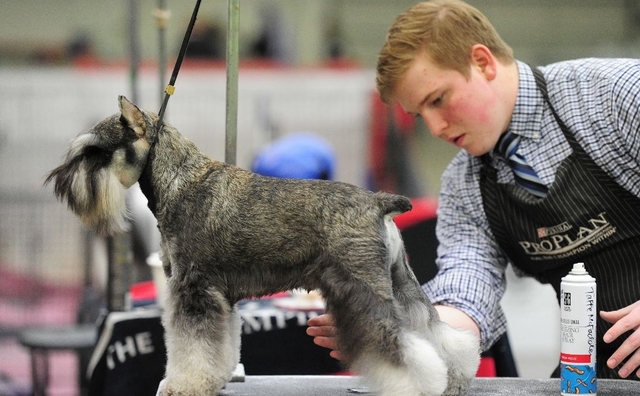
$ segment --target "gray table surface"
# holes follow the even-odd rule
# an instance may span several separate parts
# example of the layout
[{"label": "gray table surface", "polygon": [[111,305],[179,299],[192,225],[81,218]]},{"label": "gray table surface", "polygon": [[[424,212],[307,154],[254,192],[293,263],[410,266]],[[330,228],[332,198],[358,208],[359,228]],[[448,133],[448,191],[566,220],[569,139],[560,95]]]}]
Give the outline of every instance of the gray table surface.
[{"label": "gray table surface", "polygon": [[[247,376],[244,382],[229,383],[220,395],[225,396],[341,396],[353,396],[358,394],[349,390],[355,388],[362,388],[362,385],[357,377],[324,376]],[[466,396],[497,396],[501,395],[516,396],[560,396],[560,391],[559,379],[484,378],[476,378]],[[606,380],[600,379],[598,383],[598,396],[640,396],[640,381],[620,380]]]}]

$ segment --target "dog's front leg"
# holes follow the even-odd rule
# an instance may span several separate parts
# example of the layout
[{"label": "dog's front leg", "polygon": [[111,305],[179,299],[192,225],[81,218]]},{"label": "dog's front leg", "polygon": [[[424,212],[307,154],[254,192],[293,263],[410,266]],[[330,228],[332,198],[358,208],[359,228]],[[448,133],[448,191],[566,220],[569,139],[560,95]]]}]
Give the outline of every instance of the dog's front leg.
[{"label": "dog's front leg", "polygon": [[205,277],[199,276],[197,271],[187,271],[187,275],[174,272],[173,276],[169,279],[163,324],[165,328],[165,340],[167,352],[167,363],[165,379],[159,393],[163,396],[212,396],[217,394],[230,379],[234,368],[239,361],[239,320],[235,310],[215,286],[206,284]]}]

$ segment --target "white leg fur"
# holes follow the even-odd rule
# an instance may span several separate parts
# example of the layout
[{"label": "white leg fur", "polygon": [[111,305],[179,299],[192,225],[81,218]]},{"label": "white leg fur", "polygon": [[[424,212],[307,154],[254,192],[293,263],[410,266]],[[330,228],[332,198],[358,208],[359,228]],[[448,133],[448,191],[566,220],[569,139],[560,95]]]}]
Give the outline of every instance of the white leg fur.
[{"label": "white leg fur", "polygon": [[[230,349],[228,356],[229,360],[228,365],[233,369],[239,364],[240,358],[240,354],[242,323],[240,317],[237,312],[237,308],[235,306],[229,318],[229,325],[231,342],[229,343]],[[227,381],[231,379],[233,372],[231,372]]]},{"label": "white leg fur", "polygon": [[447,369],[445,363],[440,357],[431,343],[413,333],[405,333],[402,337],[404,361],[402,366],[395,366],[386,359],[371,354],[367,354],[354,363],[354,367],[365,375],[366,379],[371,382],[370,386],[378,392],[379,396],[440,396],[445,390],[447,386]]},{"label": "white leg fur", "polygon": [[238,316],[233,312],[226,318],[220,318],[223,324],[216,336],[197,334],[197,329],[182,328],[178,329],[172,329],[173,317],[174,313],[170,288],[169,287],[163,319],[163,324],[165,328],[165,340],[168,358],[165,376],[160,393],[162,395],[173,395],[206,396],[215,395],[228,382],[239,359],[239,346],[240,328]]},{"label": "white leg fur", "polygon": [[479,340],[475,335],[466,330],[454,328],[443,322],[439,322],[433,328],[433,335],[441,351],[441,355],[445,358],[449,371],[449,386],[445,395],[459,395],[469,384],[471,379],[475,377],[479,365],[480,359]]},{"label": "white leg fur", "polygon": [[394,214],[389,214],[384,217],[384,220],[386,229],[386,233],[387,237],[385,242],[387,250],[388,258],[389,262],[388,263],[390,268],[392,263],[397,261],[398,259],[402,259],[402,256],[405,254],[404,249],[404,244],[400,232],[395,223],[393,219]]},{"label": "white leg fur", "polygon": [[[385,224],[387,231],[386,245],[389,259],[389,268],[394,262],[403,263],[405,259],[404,243],[399,230],[389,215],[385,219]],[[425,307],[423,303],[419,301],[415,301],[415,303],[404,307],[408,312],[407,316],[410,321],[409,326],[410,330],[418,332],[430,328],[430,323],[432,319]]]}]

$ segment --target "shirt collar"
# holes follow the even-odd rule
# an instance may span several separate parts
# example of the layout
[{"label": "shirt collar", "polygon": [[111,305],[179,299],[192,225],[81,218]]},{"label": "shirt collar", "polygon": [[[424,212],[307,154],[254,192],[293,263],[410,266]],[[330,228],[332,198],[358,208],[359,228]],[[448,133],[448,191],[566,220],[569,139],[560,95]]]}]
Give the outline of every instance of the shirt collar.
[{"label": "shirt collar", "polygon": [[530,66],[517,60],[519,75],[519,84],[517,97],[510,124],[508,130],[525,138],[537,140],[541,139],[541,131],[543,108],[543,98],[541,93],[538,89]]}]

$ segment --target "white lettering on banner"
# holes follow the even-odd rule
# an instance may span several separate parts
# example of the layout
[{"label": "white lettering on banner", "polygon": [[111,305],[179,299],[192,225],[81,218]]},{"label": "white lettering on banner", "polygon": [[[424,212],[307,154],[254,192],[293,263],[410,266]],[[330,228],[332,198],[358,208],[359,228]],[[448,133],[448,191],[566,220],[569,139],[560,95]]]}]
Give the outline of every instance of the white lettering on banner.
[{"label": "white lettering on banner", "polygon": [[253,311],[240,314],[243,321],[243,331],[246,335],[255,332],[269,331],[277,329],[283,329],[287,327],[287,320],[295,318],[296,320],[296,326],[306,326],[307,320],[318,315],[318,313],[312,311],[308,312],[301,311],[297,312],[291,311],[274,311],[270,310],[265,312]]},{"label": "white lettering on banner", "polygon": [[[594,245],[601,242],[615,234],[617,230],[605,217],[606,212],[602,212],[595,217],[589,220],[587,225],[583,225],[576,228],[566,222],[560,224],[555,226],[543,228],[538,228],[537,233],[539,237],[546,236],[537,242],[527,241],[520,241],[519,244],[527,255],[533,260],[537,260],[558,259],[572,256],[588,249]],[[574,230],[574,236],[568,231]]]},{"label": "white lettering on banner", "polygon": [[142,332],[144,333],[139,333],[135,335],[136,343],[138,350],[141,355],[154,353],[155,349],[151,335],[151,332]]},{"label": "white lettering on banner", "polygon": [[151,332],[142,332],[134,335],[125,337],[124,341],[116,341],[108,346],[106,355],[107,367],[111,370],[115,368],[117,364],[124,363],[127,359],[127,357],[131,358],[135,357],[139,354],[141,355],[153,353],[155,349],[153,345],[152,336]]}]

